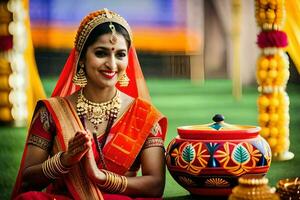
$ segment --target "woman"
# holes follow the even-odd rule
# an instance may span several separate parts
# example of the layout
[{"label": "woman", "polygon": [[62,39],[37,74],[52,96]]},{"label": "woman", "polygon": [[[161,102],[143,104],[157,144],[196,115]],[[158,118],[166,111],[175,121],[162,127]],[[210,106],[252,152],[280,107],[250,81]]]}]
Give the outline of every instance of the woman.
[{"label": "woman", "polygon": [[[52,98],[38,102],[33,117],[12,198],[23,199],[117,199],[129,199],[138,197],[149,198],[161,198],[164,189],[165,179],[165,170],[163,142],[165,135],[167,123],[165,118],[149,102],[149,96],[134,48],[131,44],[132,38],[130,27],[122,17],[111,11],[105,9],[91,13],[83,19],[76,35],[75,46],[68,59],[52,95]],[[137,172],[141,165],[142,175],[137,177]],[[46,188],[46,192],[32,192],[41,190]]]}]

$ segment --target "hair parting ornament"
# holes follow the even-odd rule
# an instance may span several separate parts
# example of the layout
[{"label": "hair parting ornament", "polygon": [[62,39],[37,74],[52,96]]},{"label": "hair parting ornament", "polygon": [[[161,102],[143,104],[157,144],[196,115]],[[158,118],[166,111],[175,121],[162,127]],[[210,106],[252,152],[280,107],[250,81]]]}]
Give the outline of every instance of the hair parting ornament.
[{"label": "hair parting ornament", "polygon": [[[109,27],[110,28],[112,32],[110,40],[111,43],[114,44],[117,42],[116,32],[115,27],[112,23],[113,22],[110,22]],[[107,8],[104,8],[104,10],[106,14],[107,18],[111,19],[112,17],[112,16],[109,12]]]}]

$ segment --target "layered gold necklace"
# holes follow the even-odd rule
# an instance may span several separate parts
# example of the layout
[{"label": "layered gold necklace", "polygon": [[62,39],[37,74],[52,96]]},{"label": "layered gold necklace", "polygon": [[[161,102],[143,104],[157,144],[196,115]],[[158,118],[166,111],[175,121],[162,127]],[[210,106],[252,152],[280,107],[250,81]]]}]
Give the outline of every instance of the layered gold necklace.
[{"label": "layered gold necklace", "polygon": [[107,120],[112,117],[116,118],[119,112],[121,104],[120,95],[118,89],[115,96],[110,100],[106,102],[100,103],[96,103],[89,100],[84,97],[83,93],[83,89],[81,89],[78,95],[77,104],[77,112],[79,116],[80,117],[84,117],[88,119],[94,126],[95,129],[97,130],[98,125],[105,121],[109,121]]}]

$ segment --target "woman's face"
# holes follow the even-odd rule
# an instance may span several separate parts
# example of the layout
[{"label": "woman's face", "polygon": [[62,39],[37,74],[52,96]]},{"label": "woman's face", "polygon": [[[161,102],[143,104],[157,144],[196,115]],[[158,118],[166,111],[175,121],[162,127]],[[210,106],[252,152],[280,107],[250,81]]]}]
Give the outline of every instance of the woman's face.
[{"label": "woman's face", "polygon": [[86,53],[85,58],[82,62],[83,62],[85,66],[88,85],[92,85],[96,87],[101,88],[114,87],[117,82],[119,78],[125,71],[128,64],[128,55],[127,44],[125,38],[120,34],[116,34],[117,41],[113,44],[110,41],[111,33],[107,33],[98,37],[94,43],[88,47]]}]

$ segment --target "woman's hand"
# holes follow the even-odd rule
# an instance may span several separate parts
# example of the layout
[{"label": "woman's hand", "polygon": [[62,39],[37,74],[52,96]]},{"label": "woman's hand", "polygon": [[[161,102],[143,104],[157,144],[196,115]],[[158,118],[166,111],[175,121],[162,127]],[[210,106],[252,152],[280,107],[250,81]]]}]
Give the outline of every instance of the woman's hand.
[{"label": "woman's hand", "polygon": [[80,131],[76,133],[74,137],[69,140],[68,144],[68,148],[66,152],[62,154],[61,160],[63,165],[67,167],[70,167],[79,162],[86,153],[91,149],[92,145],[92,139],[91,134],[85,131]]},{"label": "woman's hand", "polygon": [[92,148],[90,148],[83,159],[84,159],[84,167],[87,174],[92,181],[98,184],[103,184],[105,182],[106,178],[105,174],[98,168],[96,163],[95,160]]}]

